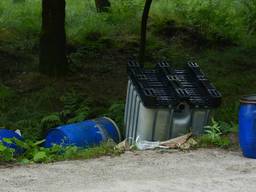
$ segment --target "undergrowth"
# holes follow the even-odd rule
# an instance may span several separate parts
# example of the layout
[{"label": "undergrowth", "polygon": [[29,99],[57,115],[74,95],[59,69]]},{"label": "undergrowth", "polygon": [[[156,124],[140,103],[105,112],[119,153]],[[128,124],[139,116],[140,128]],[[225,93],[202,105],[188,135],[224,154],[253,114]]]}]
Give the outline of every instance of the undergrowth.
[{"label": "undergrowth", "polygon": [[235,138],[232,138],[234,133],[237,133],[238,129],[238,127],[235,123],[218,122],[213,119],[212,118],[211,124],[205,127],[205,134],[197,138],[199,148],[200,147],[211,147],[211,146],[223,148],[228,148],[233,145],[237,145],[238,144],[237,141],[234,141]]},{"label": "undergrowth", "polygon": [[4,143],[15,143],[16,148],[20,148],[19,153],[12,148],[8,148],[0,141],[0,163],[18,163],[22,164],[35,163],[48,163],[57,161],[70,160],[86,159],[95,158],[106,155],[110,155],[113,156],[118,155],[122,152],[116,149],[115,150],[113,143],[109,141],[110,142],[103,143],[99,146],[88,148],[80,148],[73,146],[64,147],[57,145],[52,146],[54,147],[49,148],[45,148],[40,145],[44,142],[44,140],[40,141],[34,142],[30,140],[21,141],[16,139],[12,140],[13,139],[4,139]]},{"label": "undergrowth", "polygon": [[[255,32],[256,8],[256,0],[207,0],[203,1],[197,0],[181,0],[175,1],[163,0],[161,1],[154,1],[152,7],[150,14],[150,23],[154,24],[156,31],[168,21],[174,21],[180,25],[187,26],[194,28],[204,35],[208,39],[220,40],[227,39],[237,44],[241,44],[245,46],[254,46],[256,38]],[[142,0],[115,0],[111,1],[111,8],[110,13],[105,13],[97,14],[94,0],[78,1],[67,0],[67,13],[66,24],[68,39],[77,44],[87,44],[92,41],[94,45],[108,39],[121,43],[124,39],[126,41],[134,36],[138,37],[140,24],[140,19],[144,3]],[[9,0],[2,0],[0,3],[0,31],[3,36],[0,40],[14,41],[16,45],[24,46],[28,48],[34,48],[33,44],[37,44],[37,40],[40,32],[41,12],[41,0],[27,0],[23,3],[14,3]]]},{"label": "undergrowth", "polygon": [[[165,0],[153,1],[149,20],[147,50],[147,59],[154,62],[164,58],[170,61],[176,66],[182,66],[188,60],[196,60],[213,83],[223,95],[223,102],[222,107],[215,111],[215,118],[219,121],[208,128],[208,133],[201,138],[203,143],[225,146],[230,145],[224,140],[230,132],[235,132],[232,125],[224,122],[232,122],[237,123],[237,116],[239,101],[241,95],[255,92],[255,66],[256,56],[254,47],[256,43],[256,0],[207,0],[203,1],[197,0],[181,0],[175,1]],[[15,68],[8,74],[9,70],[2,72],[6,76],[11,76],[6,79],[0,77],[0,126],[15,130],[20,129],[25,138],[29,138],[34,142],[43,138],[45,133],[50,129],[62,124],[72,123],[104,114],[114,119],[122,130],[123,125],[124,99],[122,93],[116,98],[123,98],[121,102],[91,103],[87,96],[93,97],[95,93],[79,89],[75,91],[66,85],[68,90],[53,86],[54,82],[43,81],[40,87],[30,87],[30,83],[17,78],[15,74],[24,73],[28,77],[27,71],[34,71],[38,63],[38,53],[41,18],[41,0],[27,0],[23,3],[14,3],[10,0],[0,0],[0,62],[6,59],[7,68]],[[100,58],[105,61],[105,57],[112,57],[108,50],[115,52],[126,61],[124,50],[129,50],[129,54],[138,51],[140,21],[144,0],[111,0],[112,7],[108,13],[97,13],[95,7],[94,0],[79,1],[67,0],[67,7],[66,26],[67,34],[71,76],[80,76],[82,72],[88,77],[93,75],[89,72],[81,70],[85,65],[84,59],[92,67],[97,66],[95,77],[102,76],[102,71],[115,74],[117,65],[122,65],[115,60],[111,65],[113,71],[93,60]],[[126,78],[124,71],[120,76],[115,77],[117,81]],[[112,102],[107,93],[101,96]],[[17,81],[13,84],[9,82],[13,77]],[[35,82],[40,81],[31,77],[30,81]],[[111,84],[109,88],[111,92],[114,88]],[[15,69],[16,65],[22,67]],[[78,84],[84,84],[78,80]],[[22,87],[16,87],[18,83]]]},{"label": "undergrowth", "polygon": [[[33,140],[43,138],[49,129],[57,127],[58,125],[67,124],[78,122],[87,119],[90,114],[90,109],[89,104],[85,97],[84,97],[73,90],[67,92],[59,96],[56,92],[51,90],[50,92],[46,91],[45,94],[37,94],[31,98],[26,97],[18,99],[19,96],[17,94],[12,94],[12,91],[5,87],[0,88],[0,100],[1,104],[0,109],[0,127],[6,127],[13,130],[20,129],[22,133],[25,138],[29,138]],[[58,106],[59,111],[53,111],[57,108],[53,106],[54,104]],[[12,101],[18,101],[18,104],[15,102]]]}]

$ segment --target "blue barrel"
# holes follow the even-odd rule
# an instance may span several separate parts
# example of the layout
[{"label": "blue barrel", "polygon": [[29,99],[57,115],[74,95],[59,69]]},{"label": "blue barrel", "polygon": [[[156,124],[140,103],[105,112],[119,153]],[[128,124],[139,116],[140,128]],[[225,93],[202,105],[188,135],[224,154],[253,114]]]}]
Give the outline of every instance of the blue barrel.
[{"label": "blue barrel", "polygon": [[15,138],[21,140],[23,140],[23,138],[18,134],[14,131],[12,130],[4,129],[0,129],[0,142],[2,142],[6,147],[14,149],[16,154],[22,153],[23,149],[22,151],[21,147],[18,146],[14,143],[8,143],[3,141],[4,138],[12,139]]},{"label": "blue barrel", "polygon": [[106,117],[102,117],[94,120],[90,120],[78,123],[61,126],[51,130],[46,137],[45,141],[44,146],[48,148],[53,146],[54,144],[64,146],[71,146],[71,145],[84,148],[95,146],[100,144],[105,141],[109,139],[113,139],[116,143],[120,142],[121,138],[121,136],[118,128],[116,124],[110,119]]},{"label": "blue barrel", "polygon": [[250,158],[255,158],[256,160],[256,95],[249,95],[251,96],[246,96],[242,97],[240,101],[239,122],[239,136],[240,146],[242,150],[244,156]]}]

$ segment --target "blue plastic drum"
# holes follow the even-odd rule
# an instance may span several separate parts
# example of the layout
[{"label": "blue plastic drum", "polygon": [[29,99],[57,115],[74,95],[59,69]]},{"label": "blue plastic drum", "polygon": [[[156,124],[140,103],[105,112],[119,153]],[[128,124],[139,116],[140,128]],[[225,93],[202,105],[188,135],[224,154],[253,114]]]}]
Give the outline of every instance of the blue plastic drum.
[{"label": "blue plastic drum", "polygon": [[14,131],[12,130],[4,129],[0,129],[0,143],[1,141],[4,145],[5,146],[10,148],[15,149],[15,153],[21,153],[23,150],[18,146],[14,143],[8,143],[3,140],[5,138],[11,139],[15,138],[21,140],[23,140],[23,138],[18,134]]},{"label": "blue plastic drum", "polygon": [[51,130],[46,137],[44,147],[52,147],[53,145],[70,146],[75,146],[85,148],[98,145],[105,141],[109,139],[113,139],[116,143],[120,142],[121,138],[121,136],[118,128],[116,124],[110,119],[106,117],[102,117],[104,118],[99,118],[94,120],[90,120],[78,123],[61,126]]},{"label": "blue plastic drum", "polygon": [[242,150],[244,156],[250,158],[255,158],[256,160],[256,95],[252,95],[248,96],[245,96],[241,98],[240,102],[241,102],[239,114],[239,136],[240,146]]}]

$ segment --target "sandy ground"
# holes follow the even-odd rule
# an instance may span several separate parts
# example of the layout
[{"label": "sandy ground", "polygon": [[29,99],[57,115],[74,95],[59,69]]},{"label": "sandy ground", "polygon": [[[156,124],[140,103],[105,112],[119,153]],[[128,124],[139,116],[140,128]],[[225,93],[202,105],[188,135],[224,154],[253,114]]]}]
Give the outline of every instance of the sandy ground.
[{"label": "sandy ground", "polygon": [[157,151],[135,152],[137,153],[128,152],[120,157],[103,157],[98,159],[81,161],[69,161],[43,165],[33,165],[9,168],[0,168],[0,191],[3,192],[168,192],[172,191],[177,192],[200,192],[198,191],[217,192],[256,192],[256,160],[243,158],[239,152],[230,152],[213,149],[201,149],[196,151],[184,152],[165,152]]}]

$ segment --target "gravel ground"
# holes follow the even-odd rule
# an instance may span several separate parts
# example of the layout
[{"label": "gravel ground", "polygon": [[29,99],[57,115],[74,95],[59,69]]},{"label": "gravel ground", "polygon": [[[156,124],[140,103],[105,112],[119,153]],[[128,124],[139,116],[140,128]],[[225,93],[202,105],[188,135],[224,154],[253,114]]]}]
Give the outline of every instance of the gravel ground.
[{"label": "gravel ground", "polygon": [[177,192],[197,192],[201,191],[214,192],[256,192],[256,160],[243,158],[239,152],[231,152],[214,149],[201,149],[188,152],[164,152],[158,151],[128,152],[118,157],[103,157],[98,159],[79,161],[67,161],[50,164],[34,165],[6,168],[0,168],[0,191],[3,192],[168,192],[172,191]]}]

